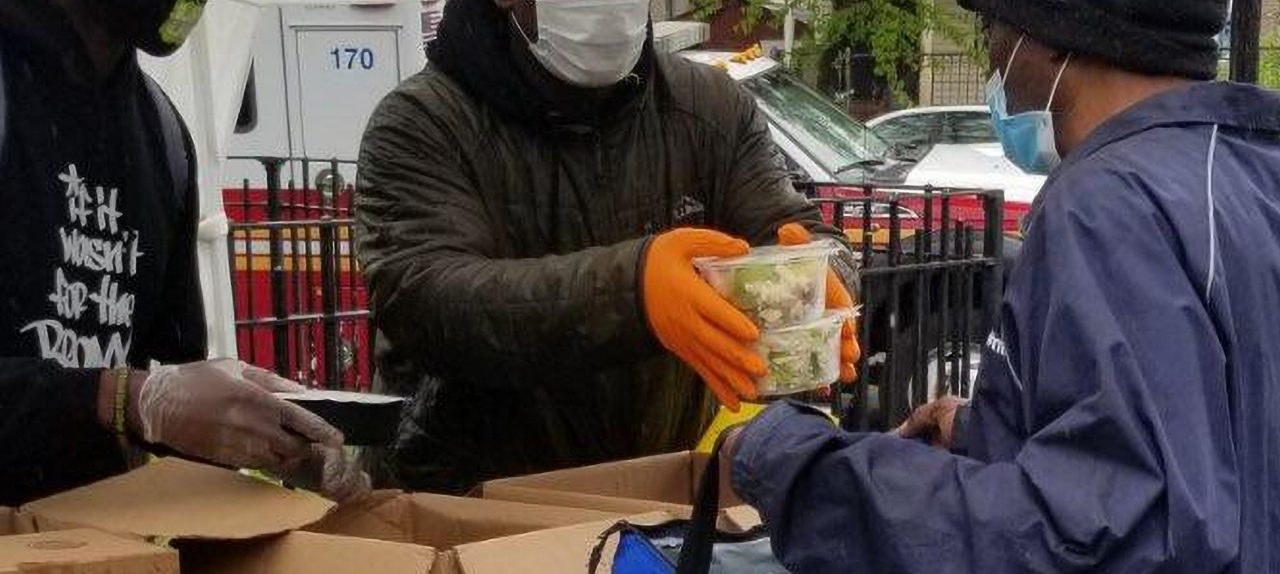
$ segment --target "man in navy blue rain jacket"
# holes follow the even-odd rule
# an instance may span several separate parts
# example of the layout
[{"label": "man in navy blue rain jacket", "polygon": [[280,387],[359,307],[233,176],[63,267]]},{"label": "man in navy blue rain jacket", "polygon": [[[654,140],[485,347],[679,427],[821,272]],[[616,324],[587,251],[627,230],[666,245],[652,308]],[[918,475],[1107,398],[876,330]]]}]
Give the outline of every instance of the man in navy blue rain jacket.
[{"label": "man in navy blue rain jacket", "polygon": [[892,435],[841,433],[822,417],[790,404],[776,405],[729,443],[735,490],[763,512],[779,557],[793,572],[1188,572],[1280,572],[1280,95],[1249,86],[1209,82],[1217,70],[1215,36],[1225,17],[1225,0],[966,0],[988,25],[993,65],[1007,81],[992,83],[993,104],[1008,98],[1002,136],[1010,157],[1029,168],[1053,171],[1031,216],[1024,251],[1007,288],[999,328],[987,342],[973,404],[956,412],[954,399],[919,410],[902,430],[904,436],[955,437],[950,452]]}]

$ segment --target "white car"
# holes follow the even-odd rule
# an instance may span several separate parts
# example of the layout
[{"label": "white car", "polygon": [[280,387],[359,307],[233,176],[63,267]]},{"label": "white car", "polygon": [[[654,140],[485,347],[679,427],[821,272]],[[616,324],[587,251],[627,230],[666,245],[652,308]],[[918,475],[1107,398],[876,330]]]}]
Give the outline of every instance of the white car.
[{"label": "white car", "polygon": [[865,124],[874,133],[890,143],[909,148],[924,148],[938,144],[973,144],[998,143],[998,139],[993,129],[990,112],[987,106],[939,106],[912,108],[893,112],[874,118]]},{"label": "white car", "polygon": [[851,117],[828,99],[788,74],[777,61],[765,57],[735,61],[735,52],[687,51],[680,54],[689,60],[722,68],[751,93],[768,120],[773,139],[785,156],[792,171],[811,182],[856,185],[868,184],[926,186],[967,189],[1002,189],[1005,193],[1006,211],[1015,213],[1027,211],[1046,178],[1025,173],[1006,159],[998,143],[960,144],[936,144],[916,155],[887,141]]}]

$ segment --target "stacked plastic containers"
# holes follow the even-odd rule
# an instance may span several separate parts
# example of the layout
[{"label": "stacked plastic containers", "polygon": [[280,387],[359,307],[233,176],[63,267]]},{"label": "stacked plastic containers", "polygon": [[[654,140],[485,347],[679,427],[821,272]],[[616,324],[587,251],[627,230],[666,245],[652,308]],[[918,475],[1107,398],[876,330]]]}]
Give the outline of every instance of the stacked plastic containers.
[{"label": "stacked plastic containers", "polygon": [[830,259],[839,247],[833,241],[819,241],[801,246],[756,248],[748,255],[735,258],[712,258],[697,260],[695,264],[703,278],[723,297],[740,310],[762,329],[757,350],[768,366],[768,374],[755,382],[760,396],[778,396],[810,391],[836,382],[839,378],[841,328],[852,312],[826,311],[826,285]]}]

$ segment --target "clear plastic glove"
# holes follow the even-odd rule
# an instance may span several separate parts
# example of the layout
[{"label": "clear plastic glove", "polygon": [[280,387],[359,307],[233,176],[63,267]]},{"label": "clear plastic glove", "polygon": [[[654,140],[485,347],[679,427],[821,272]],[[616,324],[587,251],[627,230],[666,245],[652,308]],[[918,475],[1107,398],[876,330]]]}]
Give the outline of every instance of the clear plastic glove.
[{"label": "clear plastic glove", "polygon": [[312,446],[312,456],[296,468],[283,473],[282,477],[287,484],[319,492],[328,498],[341,504],[349,504],[361,501],[371,493],[371,480],[367,473],[362,471],[356,459],[347,455],[343,448],[336,448],[317,444]]},{"label": "clear plastic glove", "polygon": [[186,455],[233,467],[276,471],[293,468],[314,456],[313,444],[341,450],[343,435],[322,419],[300,407],[273,396],[272,392],[301,392],[304,387],[267,371],[235,360],[220,359],[178,366],[164,366],[151,371],[141,385],[136,404],[138,431],[147,442],[166,445]]}]

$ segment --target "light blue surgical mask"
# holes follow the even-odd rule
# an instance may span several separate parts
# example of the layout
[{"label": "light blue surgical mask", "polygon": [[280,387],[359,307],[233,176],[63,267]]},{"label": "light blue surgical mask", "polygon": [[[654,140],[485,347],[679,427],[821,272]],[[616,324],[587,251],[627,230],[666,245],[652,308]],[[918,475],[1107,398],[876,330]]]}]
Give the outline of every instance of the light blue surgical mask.
[{"label": "light blue surgical mask", "polygon": [[997,69],[986,87],[986,99],[991,112],[995,131],[1007,156],[1015,165],[1032,174],[1046,175],[1060,164],[1061,158],[1056,146],[1053,117],[1050,110],[1060,81],[1071,59],[1069,55],[1057,74],[1048,102],[1043,110],[1034,110],[1010,116],[1008,112],[1005,82],[1011,66],[1025,39],[1025,35],[1018,40],[1003,74]]}]

